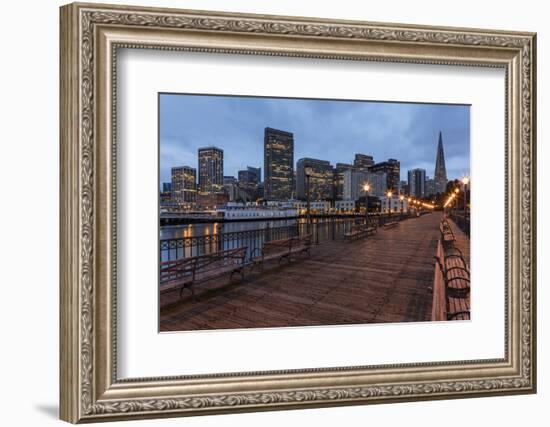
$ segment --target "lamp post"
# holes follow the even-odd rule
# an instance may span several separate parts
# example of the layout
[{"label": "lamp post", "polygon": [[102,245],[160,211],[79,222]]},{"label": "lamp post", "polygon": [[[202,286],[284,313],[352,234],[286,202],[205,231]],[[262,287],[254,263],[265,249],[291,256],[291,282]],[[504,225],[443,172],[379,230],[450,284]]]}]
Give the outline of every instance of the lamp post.
[{"label": "lamp post", "polygon": [[370,190],[370,186],[367,182],[363,185],[363,189],[365,193],[365,225],[368,225],[368,194]]},{"label": "lamp post", "polygon": [[391,201],[392,193],[391,191],[392,190],[388,191],[386,195],[387,195],[388,205],[388,218],[391,218]]},{"label": "lamp post", "polygon": [[463,219],[463,223],[465,229],[466,227],[466,221],[467,205],[467,201],[466,186],[467,186],[469,182],[469,178],[465,175],[462,179],[463,189],[464,194],[463,197],[463,212],[464,214]]},{"label": "lamp post", "polygon": [[402,220],[403,213],[404,197],[403,195],[400,195],[399,200],[400,198],[401,205],[400,220]]},{"label": "lamp post", "polygon": [[458,187],[454,189],[454,194],[455,202],[454,207],[455,205],[455,220],[457,219],[458,209],[458,194],[460,191],[460,189]]},{"label": "lamp post", "polygon": [[310,211],[310,178],[312,170],[312,168],[307,166],[304,170],[306,181],[306,213],[307,217],[306,218],[307,231],[309,234],[311,220]]}]

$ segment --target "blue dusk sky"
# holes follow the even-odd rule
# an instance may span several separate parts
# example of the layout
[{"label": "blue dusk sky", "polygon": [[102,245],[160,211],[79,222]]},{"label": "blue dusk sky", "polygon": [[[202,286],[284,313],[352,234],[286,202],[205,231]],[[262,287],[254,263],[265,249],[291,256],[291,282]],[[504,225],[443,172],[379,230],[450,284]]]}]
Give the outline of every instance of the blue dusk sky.
[{"label": "blue dusk sky", "polygon": [[214,145],[224,150],[224,176],[237,176],[237,172],[247,166],[262,167],[263,175],[263,149],[264,127],[270,127],[294,133],[294,161],[306,157],[328,160],[334,166],[337,162],[352,163],[356,152],[374,156],[375,163],[394,158],[401,162],[401,180],[407,180],[407,170],[415,168],[426,168],[426,175],[433,179],[439,130],[442,132],[448,179],[469,175],[470,165],[470,106],[461,105],[399,103],[302,99],[172,94],[160,94],[160,183],[171,181],[171,167],[184,165],[197,168],[197,151],[199,147]]}]

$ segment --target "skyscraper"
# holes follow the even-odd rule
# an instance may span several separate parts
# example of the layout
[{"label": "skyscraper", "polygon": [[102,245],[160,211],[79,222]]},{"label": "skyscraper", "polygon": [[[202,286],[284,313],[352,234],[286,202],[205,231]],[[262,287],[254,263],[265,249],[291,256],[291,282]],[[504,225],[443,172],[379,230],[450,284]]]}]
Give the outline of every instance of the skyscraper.
[{"label": "skyscraper", "polygon": [[428,177],[426,177],[426,196],[432,196],[436,194],[435,187],[435,180]]},{"label": "skyscraper", "polygon": [[309,179],[309,186],[310,200],[314,201],[329,200],[333,198],[333,170],[329,161],[307,158],[303,158],[298,160],[297,164],[296,183],[297,198],[303,200],[307,198],[306,173],[306,169],[310,168]]},{"label": "skyscraper", "polygon": [[262,182],[261,169],[261,167],[255,167],[247,166],[247,170],[255,174],[257,178],[257,182],[259,183]]},{"label": "skyscraper", "polygon": [[240,189],[247,193],[251,200],[256,200],[258,195],[257,193],[258,187],[259,182],[258,181],[257,173],[253,171],[250,171],[250,167],[249,169],[243,170],[238,171],[238,184]]},{"label": "skyscraper", "polygon": [[443,147],[442,134],[440,130],[436,157],[435,174],[434,172],[435,190],[436,193],[444,193],[446,189],[447,183],[447,178],[444,153]]},{"label": "skyscraper", "polygon": [[265,128],[264,139],[264,198],[267,200],[278,200],[282,201],[291,199],[293,190],[294,156],[294,141],[292,133],[280,130],[269,128]]},{"label": "skyscraper", "polygon": [[353,169],[353,165],[345,163],[337,163],[333,171],[334,175],[334,199],[340,200],[344,198],[344,175],[345,171]]},{"label": "skyscraper", "polygon": [[357,153],[359,154],[355,154],[354,163],[354,168],[355,168],[360,171],[368,171],[370,167],[371,166],[375,164],[373,157],[368,155]]},{"label": "skyscraper", "polygon": [[388,159],[388,161],[384,162],[377,163],[369,167],[369,171],[374,173],[378,172],[385,173],[387,177],[387,189],[394,192],[398,191],[399,187],[400,177],[400,162],[395,159]]},{"label": "skyscraper", "polygon": [[198,149],[199,182],[199,191],[202,193],[212,193],[221,191],[223,187],[223,158],[224,154],[222,149],[212,146],[208,147],[203,147]]},{"label": "skyscraper", "polygon": [[408,171],[408,178],[409,194],[416,197],[424,197],[426,194],[426,173],[425,169],[416,168],[418,169],[413,169]]},{"label": "skyscraper", "polygon": [[196,169],[188,166],[182,166],[180,167],[173,167],[171,170],[171,177],[172,199],[177,203],[181,205],[196,203]]}]

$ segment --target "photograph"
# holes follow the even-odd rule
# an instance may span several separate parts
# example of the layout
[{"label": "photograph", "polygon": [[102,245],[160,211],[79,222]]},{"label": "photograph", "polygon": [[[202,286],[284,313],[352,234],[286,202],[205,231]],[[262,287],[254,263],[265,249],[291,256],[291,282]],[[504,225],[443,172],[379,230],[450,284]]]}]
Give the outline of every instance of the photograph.
[{"label": "photograph", "polygon": [[470,320],[470,105],[345,99],[325,99],[179,93],[158,93],[159,328],[160,332],[255,328],[268,328]]}]

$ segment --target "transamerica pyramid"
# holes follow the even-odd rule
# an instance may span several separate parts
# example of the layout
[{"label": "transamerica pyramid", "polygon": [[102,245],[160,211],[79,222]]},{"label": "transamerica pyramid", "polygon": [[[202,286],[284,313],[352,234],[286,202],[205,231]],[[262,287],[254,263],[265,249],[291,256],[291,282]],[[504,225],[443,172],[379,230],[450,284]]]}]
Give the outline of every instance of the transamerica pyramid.
[{"label": "transamerica pyramid", "polygon": [[442,134],[440,130],[436,158],[436,162],[434,176],[435,185],[435,189],[436,193],[444,193],[446,189],[447,183],[447,178],[445,162],[443,146],[442,138]]}]

